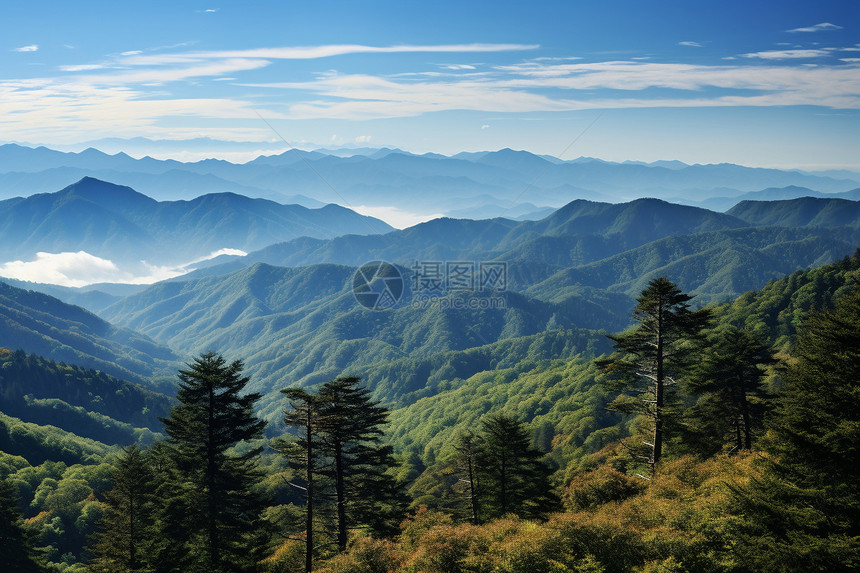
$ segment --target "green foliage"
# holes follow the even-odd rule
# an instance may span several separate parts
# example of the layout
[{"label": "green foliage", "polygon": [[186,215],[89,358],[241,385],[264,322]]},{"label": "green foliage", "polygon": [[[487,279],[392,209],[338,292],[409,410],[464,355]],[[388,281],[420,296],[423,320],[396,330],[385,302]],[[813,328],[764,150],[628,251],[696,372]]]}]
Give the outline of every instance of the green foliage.
[{"label": "green foliage", "polygon": [[685,411],[683,423],[688,433],[683,438],[702,454],[714,454],[728,444],[733,444],[733,450],[752,449],[752,437],[762,426],[768,396],[763,384],[765,367],[774,363],[768,347],[749,333],[730,326],[713,330],[698,352],[699,357],[685,381],[685,390],[698,397],[696,404]]},{"label": "green foliage", "polygon": [[[301,434],[298,440],[282,448],[296,468],[303,469],[307,496],[305,534],[309,546],[305,553],[309,560],[312,554],[310,550],[313,527],[314,498],[323,510],[332,512],[335,523],[335,537],[340,552],[346,549],[349,531],[361,528],[380,535],[396,531],[407,501],[401,484],[397,483],[391,471],[395,464],[391,447],[382,443],[383,428],[389,411],[370,398],[370,394],[357,377],[341,377],[325,383],[315,396],[295,387],[285,390],[292,409],[286,413],[286,424],[299,428]],[[325,489],[328,499],[314,496],[316,492]]]},{"label": "green foliage", "polygon": [[566,488],[564,498],[566,506],[574,510],[585,510],[592,509],[611,502],[620,502],[643,492],[645,488],[644,482],[641,478],[629,476],[610,466],[602,465],[595,469],[575,475]]},{"label": "green foliage", "polygon": [[618,352],[608,359],[598,362],[608,375],[607,386],[631,393],[637,398],[631,399],[630,394],[623,394],[613,402],[613,407],[625,413],[641,413],[651,421],[653,439],[646,443],[645,453],[637,454],[639,459],[648,463],[653,468],[659,461],[662,454],[665,427],[672,402],[670,387],[678,383],[678,377],[689,364],[693,350],[691,343],[698,339],[710,319],[709,308],[691,312],[688,302],[693,298],[683,293],[674,283],[662,277],[652,280],[640,296],[633,317],[638,323],[632,330],[609,337],[615,342]]},{"label": "green foliage", "polygon": [[207,353],[194,360],[179,376],[181,381],[177,394],[179,403],[163,421],[168,437],[163,474],[166,478],[157,493],[163,500],[159,509],[162,529],[160,533],[165,543],[157,552],[158,569],[193,571],[253,571],[265,548],[261,519],[265,501],[250,488],[260,478],[256,461],[261,448],[253,448],[242,454],[230,455],[230,451],[237,443],[261,438],[264,424],[253,415],[252,406],[260,395],[242,393],[250,379],[242,374],[242,365],[238,360],[228,364],[219,354]]},{"label": "green foliage", "polygon": [[95,462],[111,450],[109,446],[91,439],[81,437],[52,426],[45,426],[24,422],[16,418],[0,413],[0,450],[9,454],[21,456],[32,464],[39,464],[45,461],[58,461],[70,464]]},{"label": "green foliage", "polygon": [[746,293],[731,303],[715,308],[715,317],[719,323],[728,324],[747,331],[764,340],[770,340],[774,348],[782,352],[792,351],[798,327],[811,311],[828,307],[860,281],[860,249],[854,255],[820,267],[796,272],[782,279],[769,283],[758,291]]},{"label": "green foliage", "polygon": [[775,414],[770,420],[766,447],[770,455],[762,478],[736,491],[736,510],[744,516],[742,536],[746,548],[743,557],[757,568],[777,558],[782,571],[819,570],[860,570],[860,481],[856,469],[860,439],[860,292],[856,289],[841,297],[832,310],[812,313],[803,323],[794,358],[784,371],[784,387],[778,398]]},{"label": "green foliage", "polygon": [[18,500],[15,494],[15,489],[6,479],[0,479],[0,560],[5,570],[20,573],[37,573],[43,571],[40,558],[35,551],[32,532],[24,528],[18,506]]},{"label": "green foliage", "polygon": [[133,572],[146,570],[146,550],[151,548],[154,522],[154,502],[155,476],[144,454],[134,445],[121,452],[112,473],[113,487],[107,492],[101,509],[102,515],[101,524],[91,551],[95,555],[90,564],[93,570],[101,572]]},{"label": "green foliage", "polygon": [[531,447],[531,438],[522,422],[513,417],[503,414],[492,414],[482,419],[482,440],[477,449],[477,473],[479,477],[481,505],[485,514],[494,517],[516,514],[526,518],[540,518],[557,508],[559,503],[550,483],[551,468],[544,463],[540,452]]},{"label": "green foliage", "polygon": [[175,363],[176,357],[171,351],[132,331],[115,327],[82,308],[67,304],[47,295],[10,286],[0,281],[0,347],[21,349],[53,360],[74,363],[85,367],[98,369],[114,376],[139,382],[149,381],[160,376],[166,376]]},{"label": "green foliage", "polygon": [[172,403],[171,399],[135,384],[122,381],[101,372],[49,361],[35,355],[17,352],[0,352],[0,408],[4,413],[36,424],[57,426],[67,431],[108,444],[151,443],[162,426],[158,418],[168,413]]}]

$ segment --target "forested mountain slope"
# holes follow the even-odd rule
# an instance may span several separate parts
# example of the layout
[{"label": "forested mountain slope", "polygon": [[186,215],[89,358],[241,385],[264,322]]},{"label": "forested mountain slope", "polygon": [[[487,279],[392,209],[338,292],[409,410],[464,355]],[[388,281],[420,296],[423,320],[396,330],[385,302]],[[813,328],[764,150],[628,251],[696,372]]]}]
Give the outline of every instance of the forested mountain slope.
[{"label": "forested mountain slope", "polygon": [[179,359],[172,351],[129,329],[116,327],[84,309],[64,303],[48,295],[16,288],[0,282],[0,347],[15,350],[19,349],[51,359],[100,370],[126,380],[159,384],[174,371]]},{"label": "forested mountain slope", "polygon": [[52,253],[85,251],[93,255],[116,262],[135,263],[145,260],[153,264],[186,264],[224,248],[254,250],[277,242],[304,236],[330,238],[343,234],[373,234],[389,232],[392,228],[380,220],[363,216],[337,205],[327,205],[316,210],[296,205],[284,205],[264,199],[254,199],[232,193],[206,194],[189,201],[157,201],[126,187],[87,177],[55,193],[46,193],[0,201],[0,260],[28,259],[38,252]]}]

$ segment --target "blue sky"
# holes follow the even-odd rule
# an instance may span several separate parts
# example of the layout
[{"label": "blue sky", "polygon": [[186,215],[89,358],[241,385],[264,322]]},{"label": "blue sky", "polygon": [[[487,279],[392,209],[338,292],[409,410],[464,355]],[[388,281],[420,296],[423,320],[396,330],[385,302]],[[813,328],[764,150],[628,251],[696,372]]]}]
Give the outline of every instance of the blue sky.
[{"label": "blue sky", "polygon": [[676,159],[692,163],[732,162],[746,165],[812,169],[844,168],[860,170],[860,2],[610,1],[529,2],[116,2],[6,2],[0,9],[0,140],[75,149],[106,138],[148,138],[159,143],[102,141],[101,148],[191,159],[214,155],[238,161],[284,149],[283,139],[301,148],[339,145],[394,146],[415,152],[452,153],[508,147],[569,158],[585,155],[614,161]]}]

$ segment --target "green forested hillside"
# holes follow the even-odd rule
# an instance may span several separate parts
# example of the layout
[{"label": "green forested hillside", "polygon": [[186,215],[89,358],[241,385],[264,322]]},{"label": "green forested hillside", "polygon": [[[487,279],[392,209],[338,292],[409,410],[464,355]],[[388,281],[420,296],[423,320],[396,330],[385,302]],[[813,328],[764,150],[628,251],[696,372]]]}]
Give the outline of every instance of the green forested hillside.
[{"label": "green forested hillside", "polygon": [[[614,204],[579,200],[573,201],[540,221],[515,221],[501,218],[477,221],[462,219],[441,218],[380,236],[345,236],[326,241],[303,238],[272,246],[250,254],[245,261],[232,263],[221,269],[206,270],[206,274],[235,269],[237,264],[259,262],[287,266],[303,266],[326,262],[354,266],[370,260],[385,260],[409,266],[416,260],[521,260],[562,266],[581,265],[669,236],[745,227],[747,223],[735,217],[698,208],[677,205],[654,199],[641,199],[627,203]],[[549,248],[528,244],[540,238],[548,238]],[[512,257],[507,253],[518,253],[522,256]],[[533,259],[535,254],[546,258]]]},{"label": "green forested hillside", "polygon": [[[122,300],[105,310],[102,315],[192,355],[211,347],[245,359],[255,377],[254,388],[268,391],[286,383],[305,385],[336,376],[348,367],[357,368],[406,356],[420,357],[449,350],[460,350],[490,344],[499,340],[537,334],[550,327],[561,328],[608,326],[621,329],[626,321],[613,310],[582,297],[559,302],[538,301],[513,292],[462,293],[445,298],[449,308],[436,304],[423,309],[407,303],[384,313],[359,307],[351,293],[352,268],[330,265],[291,269],[259,264],[224,277],[205,278],[192,281],[162,283],[145,292]],[[471,302],[482,299],[488,304],[469,308]]]},{"label": "green forested hillside", "polygon": [[162,427],[159,418],[168,415],[172,403],[171,399],[141,386],[114,378],[104,373],[71,365],[52,362],[35,355],[17,351],[0,350],[0,411],[28,422],[59,427],[66,431],[109,444],[125,444],[137,441],[148,432],[149,438]]},{"label": "green forested hillside", "polygon": [[[297,304],[320,306],[309,313],[311,327],[293,342],[306,350],[290,368],[307,367],[304,378],[262,377],[248,385],[270,384],[273,389],[304,384],[310,390],[343,370],[313,370],[312,363],[349,364],[349,373],[364,377],[370,391],[390,410],[384,438],[402,464],[390,470],[409,487],[413,513],[396,532],[384,534],[356,529],[344,552],[318,548],[315,571],[446,571],[480,561],[504,571],[705,571],[766,571],[769,528],[786,527],[791,536],[779,545],[794,561],[784,569],[801,572],[805,557],[832,566],[851,558],[851,542],[838,527],[831,531],[793,522],[794,511],[820,519],[820,512],[807,509],[796,498],[826,490],[793,490],[794,473],[780,474],[768,465],[779,450],[756,428],[754,452],[731,455],[703,453],[692,436],[697,395],[679,395],[665,455],[648,480],[635,476],[644,470],[619,441],[641,434],[644,419],[608,409],[618,392],[603,383],[606,374],[594,358],[611,350],[611,341],[600,332],[562,327],[565,307],[506,293],[509,315],[468,314],[473,331],[456,322],[454,313],[409,309],[361,314],[349,298],[333,306],[347,292],[316,293],[302,270],[262,266],[226,279],[241,292],[233,305],[255,301],[251,313]],[[91,556],[83,547],[104,516],[119,462],[116,447],[42,423],[38,425],[4,414],[0,427],[0,477],[8,480],[22,501],[27,524],[56,570],[82,571]],[[102,431],[146,444],[152,436],[131,426],[148,424],[166,399],[95,372],[50,362],[22,353],[4,352],[0,358],[0,385],[30,417],[54,410],[86,432]],[[460,438],[468,430],[479,433],[487,419],[500,413],[521,421],[534,451],[542,452],[565,511],[529,521],[511,516],[478,524],[462,522],[467,501],[463,485]],[[747,329],[780,351],[792,353],[796,334],[814,310],[852,301],[860,268],[860,252],[835,263],[789,275],[717,308],[708,332],[717,337],[729,324]],[[301,570],[303,495],[284,483],[304,483],[298,468],[286,468],[283,456],[271,454],[265,461],[255,495],[265,492],[277,501],[263,514],[271,526],[295,539],[270,541],[256,548],[269,556],[262,565],[270,572]],[[158,285],[178,297],[176,305],[197,305],[193,316],[201,316],[224,295],[178,283]],[[277,435],[286,400],[274,392],[258,402],[257,409]],[[798,447],[765,410],[764,428],[801,463]],[[782,399],[778,380],[770,386],[778,413],[799,407],[798,397]],[[164,467],[171,454],[157,448],[146,450],[148,472]],[[247,336],[246,345],[260,335],[251,316],[229,336]],[[351,268],[321,265],[313,276],[349,277]],[[832,492],[841,496],[839,518],[851,519],[851,496],[837,487]],[[239,444],[230,455],[253,455],[254,444]],[[782,513],[760,515],[762,499]],[[393,351],[395,342],[416,350],[413,356]],[[169,503],[185,503],[177,493],[162,490]],[[169,513],[158,516],[155,527],[164,532]],[[273,362],[293,341],[270,350]],[[291,286],[284,292],[270,280],[274,277]],[[821,483],[806,478],[806,488],[822,488]],[[482,495],[482,503],[493,504],[492,496]],[[325,531],[325,511],[317,525]],[[211,291],[218,284],[201,279]],[[342,311],[328,317],[326,307]],[[782,365],[769,376],[782,376]],[[142,314],[150,307],[140,298]],[[441,511],[419,509],[421,503]],[[35,381],[29,390],[21,380]],[[773,484],[759,491],[758,483]]]},{"label": "green forested hillside", "polygon": [[802,197],[795,199],[780,201],[743,201],[729,210],[727,214],[737,217],[753,225],[776,225],[790,227],[827,227],[860,228],[860,202],[838,198]]},{"label": "green forested hillside", "polygon": [[714,300],[718,301],[735,297],[744,292],[758,288],[769,280],[781,277],[798,269],[826,264],[852,251],[860,236],[846,229],[820,230],[773,227],[752,228],[717,231],[664,238],[595,262],[562,270],[545,280],[528,288],[527,293],[545,300],[559,300],[583,286],[599,288],[634,296],[652,279],[659,276],[668,276],[686,291],[698,295],[700,304]]},{"label": "green forested hillside", "polygon": [[114,326],[82,308],[64,303],[48,295],[16,288],[0,282],[0,347],[24,350],[53,360],[64,361],[86,367],[98,369],[124,379],[161,385],[175,368],[177,357],[172,351],[131,330]]},{"label": "green forested hillside", "polygon": [[[628,422],[604,409],[612,397],[609,391],[599,386],[600,373],[591,361],[593,353],[608,350],[604,344],[591,346],[580,355],[561,361],[523,358],[519,363],[506,362],[480,371],[444,375],[434,372],[432,385],[416,396],[418,400],[395,409],[392,413],[392,438],[399,448],[415,451],[432,460],[452,454],[452,437],[470,427],[486,412],[500,410],[511,412],[530,423],[533,430],[543,437],[538,440],[562,468],[629,433]],[[733,302],[714,308],[713,331],[731,325],[746,329],[764,340],[776,350],[790,350],[800,324],[813,310],[830,307],[841,296],[860,285],[860,250],[853,255],[831,264],[796,273],[770,283],[761,290],[747,292]],[[368,376],[371,386],[375,383],[374,376]]]},{"label": "green forested hillside", "polygon": [[760,290],[747,292],[731,302],[715,308],[716,314],[721,323],[734,325],[741,328],[745,328],[770,341],[774,348],[783,351],[790,351],[796,337],[798,328],[811,311],[829,308],[843,295],[860,285],[860,248],[852,256],[844,258],[834,263],[796,272],[784,278],[770,282]]}]

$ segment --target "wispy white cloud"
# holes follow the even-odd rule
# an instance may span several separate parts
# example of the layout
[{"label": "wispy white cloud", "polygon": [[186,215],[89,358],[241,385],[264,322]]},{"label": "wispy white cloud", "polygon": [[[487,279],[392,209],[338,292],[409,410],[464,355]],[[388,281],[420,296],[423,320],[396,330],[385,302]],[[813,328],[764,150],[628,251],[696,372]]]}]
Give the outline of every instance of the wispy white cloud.
[{"label": "wispy white cloud", "polygon": [[478,53],[533,50],[540,47],[536,44],[489,44],[476,43],[470,44],[414,45],[375,46],[354,44],[287,47],[262,48],[238,50],[205,51],[165,54],[138,55],[122,60],[123,65],[146,66],[165,65],[198,62],[202,60],[245,58],[255,58],[275,60],[301,60],[325,58],[344,55],[361,54],[445,53]]},{"label": "wispy white cloud", "polygon": [[843,29],[842,26],[835,25],[831,23],[825,22],[826,23],[821,23],[811,26],[792,29],[785,31],[791,33],[810,33],[814,32],[836,30]]},{"label": "wispy white cloud", "polygon": [[[470,110],[512,112],[564,111],[594,108],[651,107],[810,105],[849,108],[860,108],[860,76],[856,67],[843,65],[810,67],[775,65],[768,66],[665,64],[624,61],[546,65],[533,62],[497,67],[499,75],[494,78],[408,82],[368,75],[326,74],[311,82],[268,84],[269,88],[315,92],[321,97],[291,105],[288,116],[297,119],[328,118],[365,119],[408,116],[442,110]],[[622,92],[641,92],[651,88],[677,90],[676,97],[641,96],[637,98],[620,98]],[[547,90],[566,90],[571,97],[549,96]],[[714,90],[740,90],[739,95],[725,96]],[[688,96],[693,92],[699,92],[694,99]]]},{"label": "wispy white cloud", "polygon": [[[529,50],[538,46],[522,44],[455,44],[402,46],[331,45],[224,51],[173,51],[154,53],[157,49],[128,51],[100,62],[64,65],[55,77],[0,80],[0,128],[8,139],[43,142],[48,132],[54,142],[80,141],[82,132],[89,139],[131,134],[154,138],[200,137],[200,119],[209,122],[204,134],[212,138],[261,141],[269,132],[258,121],[254,109],[265,109],[268,119],[309,119],[328,118],[358,120],[415,116],[438,111],[461,110],[518,113],[567,111],[611,107],[671,107],[753,105],[810,105],[840,108],[860,108],[860,79],[852,58],[837,59],[839,52],[858,48],[828,48],[776,50],[748,53],[722,65],[700,65],[636,60],[584,61],[580,58],[541,57],[510,65],[482,66],[479,73],[472,64],[427,64],[430,69],[380,75],[327,72],[305,81],[260,83],[240,82],[244,72],[277,65],[279,60],[320,58],[353,53],[467,52]],[[263,88],[232,96],[211,97],[215,87],[210,81],[229,82],[244,88]],[[804,67],[803,59],[828,57],[815,67]],[[184,83],[183,97],[174,95],[173,83]],[[192,85],[204,78],[208,93]],[[674,91],[657,95],[645,91],[654,88]],[[730,97],[720,90],[734,90]]]},{"label": "wispy white cloud", "polygon": [[63,65],[58,68],[62,71],[68,72],[89,71],[101,69],[104,69],[109,66],[102,64],[81,64],[79,65]]},{"label": "wispy white cloud", "polygon": [[755,58],[769,60],[804,59],[821,57],[829,55],[828,50],[822,49],[796,49],[794,50],[777,50],[765,51],[742,54],[741,56],[745,58]]},{"label": "wispy white cloud", "polygon": [[40,45],[36,44],[32,44],[32,45],[23,46],[16,48],[13,49],[13,51],[18,52],[34,52],[38,51]]},{"label": "wispy white cloud", "polygon": [[704,45],[698,42],[692,41],[682,41],[677,44],[681,46],[692,47],[704,47]]},{"label": "wispy white cloud", "polygon": [[180,268],[184,268],[225,255],[230,256],[247,256],[248,253],[240,249],[230,248],[223,248],[212,252],[208,255],[194,260],[181,266]]}]

